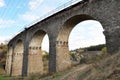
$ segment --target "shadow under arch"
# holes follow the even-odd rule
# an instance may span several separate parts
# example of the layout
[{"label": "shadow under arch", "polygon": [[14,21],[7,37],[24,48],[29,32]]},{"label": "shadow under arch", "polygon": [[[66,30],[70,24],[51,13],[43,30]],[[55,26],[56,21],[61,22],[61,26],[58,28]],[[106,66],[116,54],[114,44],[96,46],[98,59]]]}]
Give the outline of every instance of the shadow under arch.
[{"label": "shadow under arch", "polygon": [[22,67],[23,61],[24,47],[23,42],[20,38],[16,43],[14,50],[13,61],[12,65],[13,63],[12,68],[12,76],[18,76],[22,75]]},{"label": "shadow under arch", "polygon": [[46,32],[42,30],[39,30],[35,32],[32,37],[29,44],[29,48],[28,61],[28,75],[33,73],[37,73],[42,74],[46,71],[44,71],[44,66],[43,57],[44,51],[42,50],[42,46],[43,38],[46,37],[44,36],[48,34]]},{"label": "shadow under arch", "polygon": [[70,18],[64,22],[64,24],[60,27],[57,38],[56,39],[56,60],[57,58],[56,63],[57,66],[56,67],[57,71],[63,71],[63,70],[68,68],[71,67],[71,62],[69,52],[69,47],[68,42],[69,36],[73,28],[79,23],[86,20],[97,20],[93,18],[95,17],[88,16],[90,15],[82,14],[81,15],[77,15]]}]

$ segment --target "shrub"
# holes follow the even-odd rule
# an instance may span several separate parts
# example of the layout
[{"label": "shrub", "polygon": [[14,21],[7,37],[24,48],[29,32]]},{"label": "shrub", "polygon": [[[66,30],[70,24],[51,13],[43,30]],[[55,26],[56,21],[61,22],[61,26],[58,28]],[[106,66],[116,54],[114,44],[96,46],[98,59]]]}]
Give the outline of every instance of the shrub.
[{"label": "shrub", "polygon": [[49,54],[45,54],[44,56],[43,54],[43,59],[45,60],[49,60]]},{"label": "shrub", "polygon": [[107,48],[105,47],[103,47],[102,50],[103,53],[107,53]]}]

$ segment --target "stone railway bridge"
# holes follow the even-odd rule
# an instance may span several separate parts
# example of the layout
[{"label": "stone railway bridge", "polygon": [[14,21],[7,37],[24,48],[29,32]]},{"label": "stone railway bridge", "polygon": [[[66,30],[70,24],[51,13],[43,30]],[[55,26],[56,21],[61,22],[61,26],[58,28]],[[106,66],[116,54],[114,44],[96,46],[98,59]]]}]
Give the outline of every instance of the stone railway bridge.
[{"label": "stone railway bridge", "polygon": [[104,33],[106,39],[106,43],[108,51],[108,53],[112,53],[116,52],[120,50],[120,1],[118,0],[84,0],[80,2],[79,2],[64,9],[40,21],[26,29],[17,35],[9,42],[8,47],[8,51],[6,64],[6,68],[7,74],[11,75],[12,76],[16,76],[20,75],[25,76],[29,75],[31,73],[43,73],[43,64],[41,52],[41,44],[44,36],[47,34],[49,38],[49,72],[52,73],[65,70],[66,69],[71,67],[71,63],[69,55],[66,53],[69,53],[68,44],[68,40],[71,30],[79,23],[86,20],[94,20],[99,21],[102,25],[104,30],[103,34]]}]

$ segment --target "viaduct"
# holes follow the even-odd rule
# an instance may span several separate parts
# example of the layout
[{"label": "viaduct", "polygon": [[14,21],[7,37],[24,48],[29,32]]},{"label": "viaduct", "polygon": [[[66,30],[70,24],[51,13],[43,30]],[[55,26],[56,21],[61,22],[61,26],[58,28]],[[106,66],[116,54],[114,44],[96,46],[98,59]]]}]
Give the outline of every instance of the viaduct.
[{"label": "viaduct", "polygon": [[49,16],[38,22],[27,28],[23,31],[17,35],[12,39],[10,41],[8,45],[8,49],[6,65],[6,73],[12,76],[26,76],[32,73],[43,73],[43,64],[41,52],[41,44],[44,36],[47,34],[49,38],[49,73],[52,73],[65,70],[66,69],[71,67],[71,63],[69,54],[69,49],[68,41],[69,35],[72,29],[79,23],[86,20],[94,20],[98,21],[102,24],[104,31],[105,32],[103,32],[105,36],[108,53],[112,53],[111,54],[119,51],[120,49],[120,1],[118,0],[85,0],[77,2],[73,5],[68,6],[68,7],[61,10]]}]

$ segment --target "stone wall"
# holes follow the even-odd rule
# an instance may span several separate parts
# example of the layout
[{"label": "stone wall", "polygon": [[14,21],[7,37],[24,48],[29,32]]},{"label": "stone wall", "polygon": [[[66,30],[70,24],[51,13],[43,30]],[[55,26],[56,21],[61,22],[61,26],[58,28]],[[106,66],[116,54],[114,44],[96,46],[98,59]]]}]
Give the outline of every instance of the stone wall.
[{"label": "stone wall", "polygon": [[29,51],[28,60],[28,74],[37,73],[42,74],[43,72],[43,66],[42,55],[41,48],[39,47],[31,47]]},{"label": "stone wall", "polygon": [[13,63],[12,68],[12,76],[18,76],[22,75],[22,68],[23,58],[24,50],[24,46],[21,40],[19,40],[16,45],[14,51],[13,60],[12,65]]},{"label": "stone wall", "polygon": [[8,53],[6,59],[6,67],[5,68],[8,75],[10,74],[11,66],[12,62],[11,64],[12,58],[12,49],[11,46],[8,50]]},{"label": "stone wall", "polygon": [[68,46],[68,42],[57,41],[56,52],[57,50],[56,59],[57,63],[56,61],[57,65],[56,66],[57,73],[59,71],[63,71],[67,69],[71,68],[71,63],[69,51]]}]

